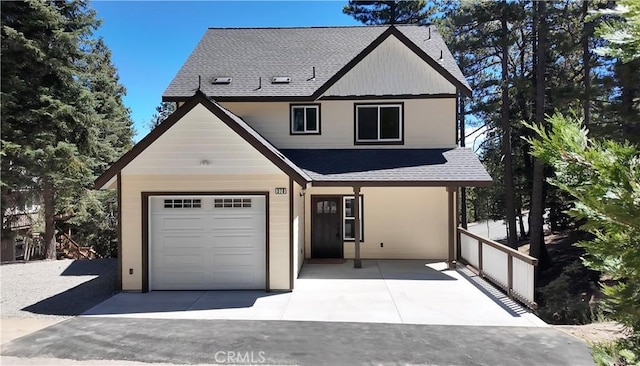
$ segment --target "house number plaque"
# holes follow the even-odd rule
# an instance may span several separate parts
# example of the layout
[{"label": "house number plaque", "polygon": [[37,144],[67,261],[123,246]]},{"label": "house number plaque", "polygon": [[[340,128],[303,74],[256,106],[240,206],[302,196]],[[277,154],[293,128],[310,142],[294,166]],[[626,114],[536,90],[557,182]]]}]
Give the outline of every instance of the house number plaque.
[{"label": "house number plaque", "polygon": [[287,189],[284,187],[276,187],[275,190],[275,194],[287,194]]}]

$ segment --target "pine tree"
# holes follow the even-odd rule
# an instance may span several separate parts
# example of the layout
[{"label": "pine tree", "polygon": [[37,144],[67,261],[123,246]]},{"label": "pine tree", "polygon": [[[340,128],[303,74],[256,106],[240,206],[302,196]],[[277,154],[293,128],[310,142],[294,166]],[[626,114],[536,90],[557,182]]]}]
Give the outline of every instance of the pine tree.
[{"label": "pine tree", "polygon": [[364,1],[350,0],[347,5],[343,7],[343,13],[351,16],[358,21],[364,24],[370,25],[393,24],[424,24],[429,23],[430,18],[435,12],[435,8],[429,4],[426,0],[404,1],[400,0],[378,1]]},{"label": "pine tree", "polygon": [[[98,24],[94,11],[88,8],[86,1],[63,1],[1,2],[2,32],[2,169],[3,193],[28,192],[33,196],[40,197],[44,210],[46,257],[53,260],[56,256],[55,227],[56,217],[67,217],[73,214],[75,204],[81,201],[97,172],[104,168],[130,142],[131,130],[127,112],[118,117],[118,90],[106,88],[109,73],[100,76],[95,70],[109,70],[105,63],[108,58],[103,44],[95,43],[91,37]],[[3,211],[7,202],[3,201]]]},{"label": "pine tree", "polygon": [[172,114],[177,108],[175,102],[162,102],[157,108],[156,106],[156,111],[149,122],[148,126],[152,129],[156,128],[158,126]]}]

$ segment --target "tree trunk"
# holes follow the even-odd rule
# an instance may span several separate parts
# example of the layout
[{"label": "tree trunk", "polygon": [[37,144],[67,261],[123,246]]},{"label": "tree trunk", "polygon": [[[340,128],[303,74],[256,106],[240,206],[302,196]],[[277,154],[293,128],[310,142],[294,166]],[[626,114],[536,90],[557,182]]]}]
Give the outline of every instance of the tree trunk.
[{"label": "tree trunk", "polygon": [[502,76],[501,74],[502,102],[501,115],[503,132],[502,139],[503,150],[505,170],[505,199],[508,240],[508,245],[513,248],[517,247],[516,217],[515,206],[515,194],[512,157],[511,140],[510,134],[511,132],[509,116],[508,71],[508,50],[509,46],[508,41],[507,10],[507,4],[504,0],[502,3],[502,15],[501,19],[502,31],[501,37],[502,51]]},{"label": "tree trunk", "polygon": [[[465,128],[465,104],[464,97],[460,94],[459,101],[459,107],[460,143],[460,147],[465,147],[466,143],[465,142],[466,135]],[[466,187],[460,187],[461,205],[461,226],[465,229],[467,229],[467,224],[468,220],[467,213],[467,194]]]},{"label": "tree trunk", "polygon": [[[8,219],[5,224],[5,211],[6,207],[2,207],[0,210],[0,223],[2,223],[0,245],[1,246],[0,253],[0,260],[4,262],[5,261],[15,261],[15,233],[11,229],[11,223]],[[2,189],[2,194],[4,198],[8,193],[6,189]]]},{"label": "tree trunk", "polygon": [[590,91],[591,87],[590,66],[590,55],[589,42],[591,35],[593,32],[593,23],[586,21],[588,15],[589,1],[583,0],[582,8],[583,14],[583,41],[582,39],[583,55],[584,81],[584,95],[583,104],[584,126],[588,128],[590,121],[590,111],[591,95]]},{"label": "tree trunk", "polygon": [[520,238],[524,238],[527,234],[524,225],[522,211],[522,210],[521,206],[518,212],[518,220],[520,232]]},{"label": "tree trunk", "polygon": [[397,5],[395,0],[389,2],[390,7],[391,19],[391,23],[392,25],[396,24],[397,21],[396,16],[396,9]]},{"label": "tree trunk", "polygon": [[[533,183],[531,199],[530,222],[530,255],[538,259],[539,263],[538,268],[544,268],[548,263],[548,255],[544,239],[543,225],[544,203],[543,187],[544,181],[544,168],[540,160],[533,158]],[[546,5],[543,0],[537,3],[536,19],[538,26],[536,54],[536,109],[535,118],[538,125],[544,124],[545,97],[545,54],[546,50],[545,46],[546,36]]]},{"label": "tree trunk", "polygon": [[56,250],[55,227],[55,221],[54,217],[55,213],[54,198],[54,192],[53,185],[49,182],[45,180],[43,187],[43,197],[44,211],[45,231],[44,238],[46,254],[45,259],[56,259]]}]

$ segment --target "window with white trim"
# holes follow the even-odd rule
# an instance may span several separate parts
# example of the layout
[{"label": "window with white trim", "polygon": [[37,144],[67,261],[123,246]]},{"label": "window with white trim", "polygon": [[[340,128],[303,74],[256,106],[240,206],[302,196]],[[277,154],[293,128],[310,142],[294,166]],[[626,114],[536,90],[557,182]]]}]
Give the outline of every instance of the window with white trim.
[{"label": "window with white trim", "polygon": [[[354,203],[355,199],[354,196],[343,196],[343,240],[350,241],[355,240],[355,218]],[[363,240],[364,236],[363,225],[363,200],[361,195],[360,198],[359,206],[360,218],[360,240]]]},{"label": "window with white trim", "polygon": [[402,142],[403,130],[403,104],[382,104],[378,105],[366,104],[355,104],[355,117],[356,143],[387,143]]},{"label": "window with white trim", "polygon": [[291,105],[291,109],[290,116],[291,114],[290,128],[291,134],[320,134],[320,105]]}]

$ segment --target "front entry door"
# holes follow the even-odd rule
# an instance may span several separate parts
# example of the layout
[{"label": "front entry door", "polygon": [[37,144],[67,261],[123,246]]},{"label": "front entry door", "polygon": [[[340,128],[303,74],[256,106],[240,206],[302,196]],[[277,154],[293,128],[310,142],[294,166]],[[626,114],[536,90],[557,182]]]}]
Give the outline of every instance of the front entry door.
[{"label": "front entry door", "polygon": [[312,196],[312,235],[311,252],[312,258],[343,258],[343,251],[341,202],[341,197],[336,197]]}]

